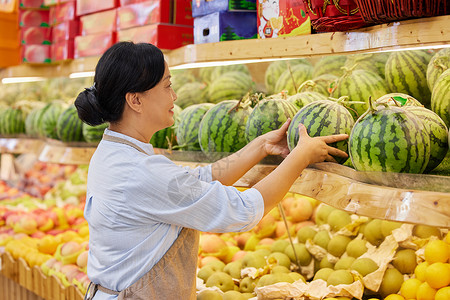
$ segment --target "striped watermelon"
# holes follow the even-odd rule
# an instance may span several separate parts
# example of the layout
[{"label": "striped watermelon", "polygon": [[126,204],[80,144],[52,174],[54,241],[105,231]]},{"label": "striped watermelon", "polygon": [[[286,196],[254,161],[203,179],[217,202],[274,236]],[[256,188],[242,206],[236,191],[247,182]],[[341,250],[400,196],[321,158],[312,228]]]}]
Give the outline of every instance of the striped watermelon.
[{"label": "striped watermelon", "polygon": [[384,80],[375,73],[363,70],[357,69],[355,70],[348,70],[337,82],[334,89],[331,94],[331,97],[335,98],[339,98],[343,96],[348,96],[350,102],[354,102],[349,107],[354,110],[352,112],[356,111],[357,116],[361,116],[368,108],[368,104],[369,98],[376,99],[386,94],[387,94]]},{"label": "striped watermelon", "polygon": [[444,48],[437,52],[431,59],[427,67],[427,73],[426,75],[427,79],[427,83],[430,91],[433,91],[434,86],[437,80],[441,74],[445,71],[450,68],[450,48]]},{"label": "striped watermelon", "polygon": [[36,121],[36,119],[40,114],[42,108],[35,108],[28,114],[25,120],[25,131],[28,137],[37,137],[38,135],[38,129],[35,125]]},{"label": "striped watermelon", "polygon": [[248,74],[236,71],[230,72],[224,74],[215,80],[211,83],[208,89],[209,99],[211,103],[218,103],[224,100],[234,100],[242,98],[246,94],[254,90],[254,84],[251,77]]},{"label": "striped watermelon", "polygon": [[[298,128],[299,124],[304,124],[310,137],[324,136],[338,134],[346,134],[350,135],[354,122],[353,118],[349,111],[344,106],[338,102],[327,100],[318,100],[307,105],[297,112],[297,113],[292,120],[287,133],[288,147],[292,151],[297,144],[299,139]],[[344,140],[330,145],[348,153],[348,141]],[[345,162],[348,158],[336,157],[334,158],[341,164]]]},{"label": "striped watermelon", "polygon": [[297,108],[293,104],[286,100],[277,98],[265,98],[258,103],[254,108],[247,121],[245,132],[247,142],[251,141],[257,137],[266,133],[280,128],[288,118],[293,118],[297,111]]},{"label": "striped watermelon", "polygon": [[207,103],[198,104],[192,105],[188,107],[181,111],[179,117],[176,121],[175,128],[178,146],[176,147],[186,150],[198,151],[201,150],[198,137],[199,128],[201,120],[208,110],[212,108],[215,104]]},{"label": "striped watermelon", "polygon": [[385,66],[387,61],[389,57],[389,53],[381,52],[383,53],[377,53],[359,54],[349,55],[344,65],[345,68],[349,69],[355,67],[355,69],[360,69],[373,72],[377,74],[384,79],[385,75]]},{"label": "striped watermelon", "polygon": [[40,122],[41,127],[40,128],[40,134],[45,137],[54,139],[58,139],[57,129],[57,125],[58,119],[61,114],[66,108],[66,104],[61,101],[53,101],[49,107],[45,111]]},{"label": "striped watermelon", "polygon": [[174,91],[178,93],[178,91],[184,84],[195,82],[196,80],[195,76],[190,72],[187,71],[183,72],[176,72],[172,71],[170,81],[171,81],[171,85]]},{"label": "striped watermelon", "polygon": [[109,123],[104,123],[96,126],[92,126],[85,123],[83,123],[82,126],[82,134],[85,141],[89,143],[98,143],[102,140],[103,134],[105,130],[109,125]]},{"label": "striped watermelon", "polygon": [[212,72],[211,73],[210,82],[214,82],[216,80],[224,74],[230,72],[240,72],[246,74],[251,77],[250,72],[247,66],[243,64],[231,64],[233,65],[216,66]]},{"label": "striped watermelon", "polygon": [[425,169],[428,163],[430,155],[430,138],[428,133],[425,129],[421,120],[413,114],[401,108],[393,106],[379,106],[375,108],[372,107],[362,116],[357,120],[351,132],[349,142],[349,152],[352,163],[356,170],[363,171],[400,172],[407,173],[422,173]]},{"label": "striped watermelon", "polygon": [[217,104],[208,111],[201,120],[199,131],[199,141],[201,149],[204,153],[215,152],[235,152],[237,151],[246,145],[245,132],[245,126],[252,109],[247,103],[243,103],[236,100],[226,100]]},{"label": "striped watermelon", "polygon": [[443,72],[436,82],[432,92],[431,103],[431,109],[441,117],[448,127],[450,127],[450,69]]},{"label": "striped watermelon", "polygon": [[389,105],[400,106],[422,106],[422,105],[418,100],[411,96],[406,94],[400,93],[389,93],[377,99],[375,102],[377,105],[380,104],[385,103]]},{"label": "striped watermelon", "polygon": [[[174,125],[171,126],[163,129],[156,132],[152,137],[150,141],[150,144],[157,148],[165,148],[165,149],[176,145],[176,139]],[[176,123],[179,116],[182,110],[178,105],[174,105],[173,111],[174,113],[173,117]]]},{"label": "striped watermelon", "polygon": [[279,78],[284,71],[288,69],[288,66],[294,66],[292,65],[302,64],[311,65],[310,62],[305,59],[295,59],[291,60],[281,60],[270,63],[265,72],[265,85],[268,95],[276,94],[275,87],[276,83]]},{"label": "striped watermelon", "polygon": [[283,72],[280,76],[275,85],[275,93],[278,93],[284,90],[287,90],[289,95],[293,95],[293,94],[297,93],[297,90],[303,82],[312,78],[313,67],[309,65],[305,64],[298,64],[293,66],[292,66]]},{"label": "striped watermelon", "polygon": [[53,105],[51,103],[47,103],[46,105],[37,112],[37,114],[34,119],[34,130],[36,131],[36,135],[39,137],[45,137],[43,133],[42,124],[43,117],[48,109]]},{"label": "striped watermelon", "polygon": [[296,106],[298,110],[305,106],[306,105],[314,101],[327,99],[324,95],[313,91],[304,91],[299,93],[298,93],[288,97],[287,100]]},{"label": "striped watermelon", "polygon": [[25,133],[25,113],[19,108],[9,107],[1,114],[1,123],[2,123],[1,127],[2,131],[1,134],[6,135],[15,135]]},{"label": "striped watermelon", "polygon": [[201,81],[207,84],[209,84],[211,81],[211,75],[215,68],[213,67],[207,67],[203,68],[200,68],[198,74]]},{"label": "striped watermelon", "polygon": [[313,78],[319,77],[319,76],[327,74],[333,75],[339,77],[343,75],[343,71],[342,69],[348,57],[340,55],[336,55],[334,56],[327,56],[323,57],[314,65]]},{"label": "striped watermelon", "polygon": [[83,135],[82,128],[83,122],[79,119],[76,107],[73,105],[71,105],[61,113],[57,121],[57,133],[58,139],[64,142],[74,142],[83,141]]},{"label": "striped watermelon", "polygon": [[398,92],[410,95],[417,99],[428,108],[430,104],[431,93],[427,85],[426,75],[428,64],[431,58],[431,54],[427,51],[423,50],[417,50],[415,51],[397,51],[391,53],[387,62],[386,61],[385,77],[388,88],[391,92]]},{"label": "striped watermelon", "polygon": [[177,90],[177,105],[183,108],[195,104],[208,102],[208,99],[204,99],[204,89],[206,88],[206,84],[198,82],[190,82],[192,83],[187,83]]},{"label": "striped watermelon", "polygon": [[424,172],[427,173],[437,167],[445,157],[447,153],[449,145],[448,144],[448,130],[446,125],[442,119],[438,115],[432,111],[424,107],[416,106],[405,106],[402,108],[412,113],[417,117],[422,120],[424,127],[428,131],[430,139],[430,158],[426,168]]},{"label": "striped watermelon", "polygon": [[339,78],[339,77],[336,76],[331,74],[324,74],[317,77],[315,77],[311,80],[316,84],[314,90],[314,91],[324,95],[328,97],[330,96],[332,90],[337,82]]}]

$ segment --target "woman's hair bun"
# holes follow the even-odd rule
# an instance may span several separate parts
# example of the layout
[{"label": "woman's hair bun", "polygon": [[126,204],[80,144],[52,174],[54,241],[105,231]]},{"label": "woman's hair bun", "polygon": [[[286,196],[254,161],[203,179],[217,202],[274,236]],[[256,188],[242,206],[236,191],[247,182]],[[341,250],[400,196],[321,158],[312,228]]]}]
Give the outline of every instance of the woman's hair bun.
[{"label": "woman's hair bun", "polygon": [[99,125],[105,122],[104,117],[104,112],[99,103],[96,96],[97,92],[94,84],[91,88],[85,88],[85,90],[79,93],[74,103],[78,113],[79,118],[85,123],[89,125],[94,126]]}]

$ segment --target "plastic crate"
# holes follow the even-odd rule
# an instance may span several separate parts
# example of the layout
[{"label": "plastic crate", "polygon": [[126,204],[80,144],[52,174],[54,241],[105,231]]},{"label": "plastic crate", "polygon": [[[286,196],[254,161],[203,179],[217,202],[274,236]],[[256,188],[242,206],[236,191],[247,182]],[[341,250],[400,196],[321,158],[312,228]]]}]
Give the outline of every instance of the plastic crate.
[{"label": "plastic crate", "polygon": [[384,23],[412,18],[429,17],[446,14],[450,13],[450,3],[446,0],[380,0],[376,1],[370,0],[355,0],[359,7],[361,15],[365,22],[373,24]]}]

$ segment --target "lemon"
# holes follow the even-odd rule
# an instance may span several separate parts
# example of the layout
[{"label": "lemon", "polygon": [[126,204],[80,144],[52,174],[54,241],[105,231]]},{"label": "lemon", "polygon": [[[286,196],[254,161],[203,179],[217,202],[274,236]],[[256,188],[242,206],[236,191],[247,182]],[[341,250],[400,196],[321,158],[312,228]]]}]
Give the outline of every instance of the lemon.
[{"label": "lemon", "polygon": [[450,244],[450,233],[449,231],[444,239],[444,241],[448,244]]},{"label": "lemon", "polygon": [[436,293],[436,290],[429,286],[429,285],[426,281],[419,286],[417,290],[417,294],[416,299],[419,300],[434,300],[434,297]]},{"label": "lemon", "polygon": [[429,263],[431,264],[436,262],[440,262],[445,263],[448,261],[450,253],[450,246],[445,242],[441,240],[433,240],[428,243],[425,248],[425,260]]},{"label": "lemon", "polygon": [[388,295],[388,296],[383,299],[385,300],[404,300],[406,299],[402,296],[397,294],[392,294]]},{"label": "lemon", "polygon": [[450,299],[450,287],[443,287],[436,292],[435,296],[435,300],[446,300]]},{"label": "lemon", "polygon": [[424,282],[426,280],[425,277],[425,271],[428,266],[429,266],[428,262],[423,262],[419,264],[418,264],[414,271],[416,278],[422,282]]},{"label": "lemon", "polygon": [[418,288],[422,283],[419,279],[415,278],[411,278],[403,282],[403,283],[400,289],[400,294],[406,299],[416,299],[417,290]]},{"label": "lemon", "polygon": [[433,288],[438,289],[446,286],[450,284],[450,271],[449,264],[441,263],[443,262],[439,262],[429,265],[426,269],[425,274],[426,282]]}]

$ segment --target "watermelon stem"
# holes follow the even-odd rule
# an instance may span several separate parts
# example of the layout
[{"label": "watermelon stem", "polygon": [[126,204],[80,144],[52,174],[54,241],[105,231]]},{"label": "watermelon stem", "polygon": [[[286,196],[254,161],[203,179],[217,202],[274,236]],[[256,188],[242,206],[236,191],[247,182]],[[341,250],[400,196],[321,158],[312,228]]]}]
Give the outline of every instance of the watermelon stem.
[{"label": "watermelon stem", "polygon": [[294,90],[297,91],[298,89],[294,78],[290,64],[288,62],[288,68],[292,82],[293,82]]},{"label": "watermelon stem", "polygon": [[445,61],[449,60],[449,56],[442,56],[438,58],[434,61],[435,68],[436,67],[438,67],[442,69],[442,71],[444,71],[448,69],[447,65],[442,61],[446,60]]},{"label": "watermelon stem", "polygon": [[300,93],[301,92],[303,88],[310,88],[312,90],[316,85],[316,83],[312,80],[305,80],[307,81],[303,82],[297,90],[297,93]]},{"label": "watermelon stem", "polygon": [[343,96],[337,99],[330,97],[329,98],[341,105],[345,107],[346,109],[351,110],[359,119],[359,115],[357,111],[351,107],[350,106],[349,104],[354,103],[362,104],[364,102],[358,101],[349,101],[349,97],[347,96]]}]

